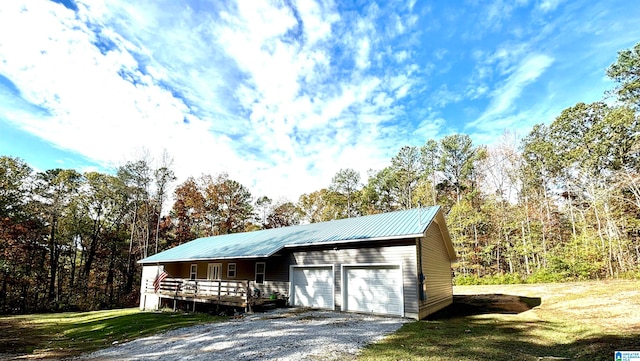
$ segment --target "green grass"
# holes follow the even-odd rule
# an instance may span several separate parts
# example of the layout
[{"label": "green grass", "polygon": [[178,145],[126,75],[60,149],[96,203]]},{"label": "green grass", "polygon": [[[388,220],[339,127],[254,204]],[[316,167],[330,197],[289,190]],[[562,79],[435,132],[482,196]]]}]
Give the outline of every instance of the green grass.
[{"label": "green grass", "polygon": [[169,330],[199,324],[227,320],[229,317],[218,317],[204,314],[161,312],[141,312],[137,308],[89,312],[76,312],[11,316],[0,316],[0,358],[9,355],[30,355],[40,358],[47,358],[56,359],[73,356],[107,347],[116,342],[123,342]]},{"label": "green grass", "polygon": [[[640,350],[640,281],[604,281],[600,282],[474,286],[459,286],[454,288],[455,304],[437,314],[429,320],[407,323],[400,330],[379,342],[366,347],[357,360],[419,360],[442,361],[483,360],[501,361],[512,360],[583,360],[587,361],[612,360],[615,350]],[[111,346],[114,341],[122,342],[176,328],[229,319],[210,315],[161,312],[141,312],[135,309],[105,311],[13,316],[0,317],[0,359],[15,357],[60,359]]]},{"label": "green grass", "polygon": [[[615,350],[640,350],[640,281],[615,281],[538,285],[468,286],[456,287],[454,291],[456,303],[428,320],[408,323],[397,332],[378,343],[367,346],[357,360],[428,360],[432,361],[475,360],[583,360],[587,361],[612,360]],[[517,306],[526,308],[521,312],[512,312],[513,300],[523,303]],[[483,301],[494,299],[496,303],[489,307],[476,299]]]}]

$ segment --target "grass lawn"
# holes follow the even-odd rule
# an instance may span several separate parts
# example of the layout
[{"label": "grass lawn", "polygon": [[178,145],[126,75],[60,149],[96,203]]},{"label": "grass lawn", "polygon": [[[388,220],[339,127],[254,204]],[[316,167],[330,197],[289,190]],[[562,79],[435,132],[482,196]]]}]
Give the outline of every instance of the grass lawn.
[{"label": "grass lawn", "polygon": [[10,316],[0,316],[0,359],[12,358],[45,359],[59,359],[73,356],[111,346],[115,342],[122,342],[172,329],[210,322],[214,322],[228,319],[228,317],[218,317],[205,314],[190,314],[163,312],[141,312],[136,308],[87,312],[75,312]]},{"label": "grass lawn", "polygon": [[[613,360],[613,352],[617,350],[640,350],[640,281],[603,281],[556,284],[477,286],[460,286],[454,288],[454,304],[427,320],[408,323],[395,333],[364,349],[357,360],[423,360],[440,361],[483,360],[590,360]],[[11,316],[0,316],[0,359],[61,359],[111,346],[115,341],[122,342],[176,328],[229,319],[202,314],[141,312],[136,309]]]},{"label": "grass lawn", "polygon": [[613,360],[615,350],[631,350],[640,351],[640,281],[602,281],[556,284],[478,286],[464,286],[454,287],[454,304],[427,320],[405,324],[398,332],[377,343],[366,347],[357,360],[428,360],[432,361],[485,360],[501,361],[506,360]]}]

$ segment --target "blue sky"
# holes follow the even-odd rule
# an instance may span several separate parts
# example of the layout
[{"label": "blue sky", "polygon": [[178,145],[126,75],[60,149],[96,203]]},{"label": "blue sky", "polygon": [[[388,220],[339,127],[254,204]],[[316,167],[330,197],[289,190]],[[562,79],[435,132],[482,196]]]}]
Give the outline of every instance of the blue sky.
[{"label": "blue sky", "polygon": [[147,152],[157,160],[165,149],[181,182],[187,177],[225,172],[249,188],[255,196],[284,197],[294,201],[301,195],[327,186],[339,168],[355,168],[365,181],[368,169],[383,169],[403,145],[417,145],[455,133],[468,133],[476,144],[494,144],[506,130],[524,136],[535,123],[549,123],[564,109],[576,103],[598,101],[613,84],[605,75],[605,68],[616,60],[617,52],[640,42],[640,2],[624,0],[600,1],[521,0],[511,1],[342,1],[291,0],[283,1],[65,0],[11,0],[0,4],[0,155],[18,156],[39,170],[55,168],[108,171]]}]

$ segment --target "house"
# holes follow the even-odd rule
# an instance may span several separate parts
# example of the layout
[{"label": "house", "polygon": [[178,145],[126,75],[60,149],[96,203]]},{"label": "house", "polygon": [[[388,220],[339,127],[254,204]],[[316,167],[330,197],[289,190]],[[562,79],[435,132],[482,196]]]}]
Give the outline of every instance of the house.
[{"label": "house", "polygon": [[284,299],[292,306],[308,307],[388,315],[420,319],[452,303],[452,275],[451,264],[456,257],[441,208],[436,206],[324,222],[250,232],[200,238],[141,260],[143,264],[140,309],[154,309],[175,300],[197,303],[203,303],[247,307],[275,298]]}]

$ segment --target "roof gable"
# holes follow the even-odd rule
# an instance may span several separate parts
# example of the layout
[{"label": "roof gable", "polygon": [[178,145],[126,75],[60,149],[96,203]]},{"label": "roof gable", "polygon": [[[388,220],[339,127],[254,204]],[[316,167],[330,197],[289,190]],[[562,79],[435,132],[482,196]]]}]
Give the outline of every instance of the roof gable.
[{"label": "roof gable", "polygon": [[212,259],[244,258],[253,258],[268,257],[286,247],[290,247],[347,242],[368,241],[417,237],[423,234],[440,210],[438,206],[433,207],[413,209],[345,219],[257,231],[199,238],[168,250],[159,253],[139,261],[144,264],[155,263]]}]

